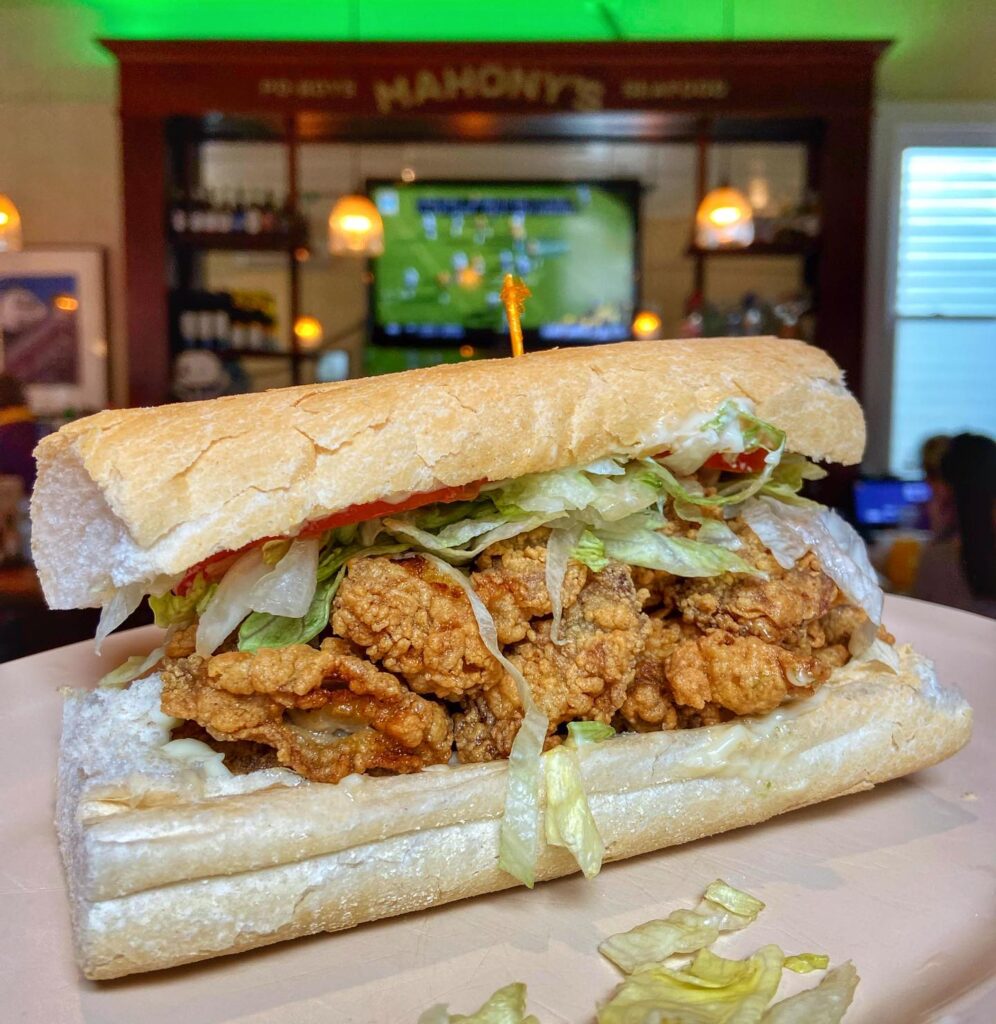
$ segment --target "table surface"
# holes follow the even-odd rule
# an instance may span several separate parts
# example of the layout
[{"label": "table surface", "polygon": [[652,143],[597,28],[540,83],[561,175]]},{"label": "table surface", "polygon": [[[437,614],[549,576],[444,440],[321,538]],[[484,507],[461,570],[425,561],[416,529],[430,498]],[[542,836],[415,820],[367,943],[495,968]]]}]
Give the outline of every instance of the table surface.
[{"label": "table surface", "polygon": [[[471,1013],[494,989],[515,979],[529,984],[529,1006],[544,1024],[591,1024],[595,1004],[609,996],[619,976],[595,951],[600,938],[696,902],[706,885],[718,876],[759,896],[768,907],[747,931],[721,939],[717,951],[739,957],[770,941],[790,951],[826,951],[834,962],[852,958],[863,978],[846,1024],[989,1024],[996,1019],[996,659],[996,621],[890,596],[885,619],[891,630],[935,660],[942,680],[957,683],[975,707],[975,736],[962,752],[941,765],[866,792],[785,815],[764,824],[607,866],[593,883],[577,877],[479,898],[354,929],[280,944],[249,953],[109,983],[83,981],[73,961],[64,884],[53,828],[53,781],[59,729],[59,686],[89,684],[125,655],[149,647],[149,628],[112,637],[105,658],[95,658],[89,645],[77,644],[1,666],[0,828],[0,1019],[35,1024],[232,1024],[318,1024],[412,1022],[432,1003],[447,1002],[453,1012]],[[785,984],[799,988],[814,981],[792,977]]]}]

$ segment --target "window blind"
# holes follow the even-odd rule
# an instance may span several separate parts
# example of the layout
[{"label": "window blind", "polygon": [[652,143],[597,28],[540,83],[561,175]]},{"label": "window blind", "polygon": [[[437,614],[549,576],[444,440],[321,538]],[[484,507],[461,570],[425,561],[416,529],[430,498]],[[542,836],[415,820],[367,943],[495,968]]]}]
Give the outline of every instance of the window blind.
[{"label": "window blind", "polygon": [[896,314],[908,317],[996,317],[996,149],[976,148],[933,148],[911,147],[903,152],[900,206]]},{"label": "window blind", "polygon": [[996,148],[968,147],[913,147],[903,150],[900,198],[895,308],[895,337],[890,468],[901,477],[920,474],[920,445],[931,435],[969,431],[996,435]]}]

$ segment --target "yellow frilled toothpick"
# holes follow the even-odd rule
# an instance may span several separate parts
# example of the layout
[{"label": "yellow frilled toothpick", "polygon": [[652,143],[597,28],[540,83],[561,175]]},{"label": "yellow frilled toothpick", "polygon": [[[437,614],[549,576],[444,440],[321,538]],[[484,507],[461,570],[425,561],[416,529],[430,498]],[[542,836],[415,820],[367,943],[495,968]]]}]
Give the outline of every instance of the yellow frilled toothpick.
[{"label": "yellow frilled toothpick", "polygon": [[510,273],[505,275],[500,297],[506,311],[510,334],[512,353],[513,357],[523,356],[524,352],[521,318],[526,300],[532,293],[522,280],[516,278]]}]

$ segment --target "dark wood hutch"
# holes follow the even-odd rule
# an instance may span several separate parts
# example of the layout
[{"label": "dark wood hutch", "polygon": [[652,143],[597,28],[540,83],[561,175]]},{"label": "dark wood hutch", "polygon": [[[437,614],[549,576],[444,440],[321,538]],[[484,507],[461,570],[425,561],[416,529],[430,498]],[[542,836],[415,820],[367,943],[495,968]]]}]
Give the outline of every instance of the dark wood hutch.
[{"label": "dark wood hutch", "polygon": [[[185,148],[201,139],[269,137],[286,143],[290,209],[296,203],[296,146],[305,142],[432,139],[466,143],[499,140],[586,140],[697,141],[701,152],[699,190],[705,190],[704,153],[717,144],[760,141],[801,142],[807,146],[807,180],[819,194],[823,228],[817,244],[787,250],[806,261],[806,276],[818,300],[816,338],[845,369],[851,384],[860,394],[870,136],[875,62],[888,44],[882,41],[689,43],[302,43],[104,40],[119,62],[124,191],[129,403],[148,406],[166,401],[169,387],[168,273],[172,253],[165,216],[167,187],[183,170]],[[698,283],[703,280],[710,255],[691,249]],[[295,311],[295,261],[288,247],[292,316]],[[303,357],[292,337],[289,357],[295,373]],[[268,241],[277,248],[295,244],[292,238]]]}]

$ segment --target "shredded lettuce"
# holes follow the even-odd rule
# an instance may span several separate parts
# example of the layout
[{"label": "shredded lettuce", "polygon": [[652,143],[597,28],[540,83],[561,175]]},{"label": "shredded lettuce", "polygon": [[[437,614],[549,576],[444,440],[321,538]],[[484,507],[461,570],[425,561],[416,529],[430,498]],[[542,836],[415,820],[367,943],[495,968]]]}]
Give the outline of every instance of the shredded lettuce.
[{"label": "shredded lettuce", "polygon": [[598,491],[594,481],[582,470],[577,468],[569,468],[561,470],[526,475],[504,484],[499,488],[489,493],[499,511],[507,516],[539,514],[549,517],[558,516],[567,511],[577,511],[588,508],[596,498]]},{"label": "shredded lettuce", "polygon": [[762,1024],[840,1024],[853,999],[859,978],[853,965],[848,961],[826,974],[818,985],[780,1001],[769,1008],[762,1017]]},{"label": "shredded lettuce", "polygon": [[799,974],[811,973],[816,970],[825,970],[829,964],[829,957],[824,954],[803,953],[787,956],[784,963],[785,968]]},{"label": "shredded lettuce", "polygon": [[133,655],[115,669],[108,673],[100,679],[97,685],[102,688],[120,688],[145,674],[154,667],[165,654],[165,648],[161,645],[146,655]]},{"label": "shredded lettuce", "polygon": [[[859,978],[850,961],[828,972],[816,986],[773,1004],[785,970],[803,974],[829,967],[829,957],[811,952],[786,956],[778,945],[766,945],[744,959],[727,959],[708,948],[719,932],[741,928],[753,921],[764,906],[760,900],[719,880],[709,885],[697,911],[675,911],[666,922],[652,922],[616,938],[647,936],[649,926],[670,925],[671,938],[641,946],[640,955],[624,964],[611,957],[627,976],[596,1014],[598,1024],[839,1024],[852,1000]],[[525,986],[517,983],[501,989],[470,1018],[449,1014],[446,1005],[436,1005],[419,1017],[419,1024],[538,1024],[534,1017],[525,1017]],[[598,741],[614,734],[612,728],[598,723],[570,723],[568,743]],[[664,963],[675,954],[693,954],[679,962]],[[703,924],[701,918],[714,917],[713,924]]]},{"label": "shredded lettuce", "polygon": [[606,556],[604,543],[589,530],[585,530],[581,535],[570,556],[594,572],[600,572],[607,565],[609,560]]},{"label": "shredded lettuce", "polygon": [[742,542],[724,520],[709,517],[700,512],[698,507],[680,500],[675,500],[673,506],[675,513],[680,519],[698,524],[699,528],[695,539],[700,542],[712,544],[734,550],[742,548]]},{"label": "shredded lettuce", "polygon": [[119,626],[137,609],[145,595],[146,591],[144,584],[133,584],[115,590],[110,599],[103,605],[95,636],[95,650],[98,655],[101,650],[103,642],[109,634]]},{"label": "shredded lettuce", "polygon": [[[763,905],[760,901],[718,880],[711,885],[695,910],[680,909],[673,912],[666,919],[650,921],[629,931],[611,936],[599,945],[599,951],[627,974],[647,965],[661,962],[678,953],[690,953],[714,943],[721,932],[735,931],[744,928],[755,920]],[[739,906],[743,913],[732,910],[729,906]],[[710,892],[724,902],[709,897]]]},{"label": "shredded lettuce", "polygon": [[269,572],[254,584],[249,594],[250,607],[256,612],[295,619],[304,616],[312,605],[317,583],[317,572],[320,548],[320,540],[316,537],[296,540],[290,544],[281,558],[273,564],[267,560],[267,545],[263,546],[261,553],[264,563],[272,566]]},{"label": "shredded lettuce", "polygon": [[737,479],[725,484],[714,495],[706,495],[695,481],[681,482],[667,466],[654,459],[645,459],[641,462],[645,469],[644,479],[650,482],[657,480],[658,487],[677,502],[705,507],[722,507],[741,503],[759,491],[768,484],[782,454],[780,447],[767,455],[764,469],[754,474],[743,474]]},{"label": "shredded lettuce", "polygon": [[[382,522],[383,529],[393,536],[407,542],[407,546],[431,553],[454,564],[462,564],[468,562],[499,541],[507,540],[543,525],[549,521],[549,515],[517,515],[509,519],[496,515],[484,520],[472,519],[453,523],[446,526],[436,534],[419,528],[413,519],[403,517],[385,518]],[[474,541],[473,545],[468,547],[469,541]]]},{"label": "shredded lettuce", "polygon": [[763,902],[750,894],[735,888],[720,880],[716,880],[707,887],[704,898],[722,907],[731,913],[748,918],[753,921],[765,906]]},{"label": "shredded lettuce", "polygon": [[573,722],[568,725],[568,738],[563,744],[544,755],[546,788],[546,839],[549,844],[568,848],[587,879],[594,877],[600,872],[604,851],[604,844],[590,809],[584,789],[578,749],[596,743],[615,735],[615,730],[607,724],[596,722]]},{"label": "shredded lettuce", "polygon": [[761,487],[759,494],[775,498],[783,502],[809,508],[820,507],[818,503],[799,494],[806,480],[818,480],[826,477],[827,472],[801,455],[794,453],[784,454],[778,465],[773,471],[769,480]]},{"label": "shredded lettuce", "polygon": [[552,620],[550,637],[553,643],[558,644],[562,643],[559,632],[563,609],[562,598],[563,586],[571,556],[581,536],[583,527],[579,524],[572,524],[563,529],[556,529],[551,531],[546,551],[545,570],[545,582],[550,599],[552,612]]},{"label": "shredded lettuce", "polygon": [[608,558],[631,565],[666,571],[674,575],[686,577],[709,577],[728,572],[764,577],[762,573],[725,547],[681,537],[671,537],[647,527],[643,522],[635,522],[630,529],[621,529],[611,532],[600,532],[599,537],[603,541],[605,554]]},{"label": "shredded lettuce", "polygon": [[296,644],[304,644],[313,639],[328,625],[332,601],[346,571],[344,565],[334,576],[316,584],[310,605],[303,617],[286,617],[263,612],[252,612],[243,621],[239,629],[238,646],[239,651],[255,651],[261,648],[278,648]]},{"label": "shredded lettuce", "polygon": [[497,641],[497,631],[491,615],[462,572],[441,559],[430,554],[425,556],[444,575],[462,588],[469,600],[483,643],[514,681],[524,712],[524,717],[511,747],[507,772],[507,789],[499,845],[499,866],[531,889],[534,885],[536,866],[541,850],[540,817],[540,775],[542,771],[541,757],[548,730],[548,719],[537,706],[527,681],[518,668],[503,655]]},{"label": "shredded lettuce", "polygon": [[616,735],[616,730],[609,724],[597,721],[574,721],[567,724],[568,738],[567,743],[579,748],[588,744],[601,742]]},{"label": "shredded lettuce", "polygon": [[185,595],[181,596],[172,591],[168,591],[162,595],[149,597],[149,605],[154,614],[155,624],[163,628],[190,625],[204,610],[216,591],[218,583],[209,581],[204,574],[198,574]]},{"label": "shredded lettuce", "polygon": [[776,994],[781,978],[784,955],[779,947],[768,944],[743,961],[727,960],[702,948],[685,971],[657,965],[644,968],[627,978],[609,1001],[597,1014],[598,1024],[647,1024],[650,1020],[672,1024],[759,1024],[764,1011]]},{"label": "shredded lettuce", "polygon": [[785,436],[783,432],[755,416],[745,400],[728,400],[711,417],[697,418],[672,440],[668,454],[660,457],[675,474],[689,476],[702,466],[710,456],[719,453],[737,454],[763,447],[770,452],[778,451],[784,444]]},{"label": "shredded lettuce", "polygon": [[419,1017],[418,1024],[540,1024],[535,1016],[526,1014],[526,986],[521,983],[513,983],[498,990],[472,1015],[450,1014],[447,1007],[441,1004],[432,1007]]},{"label": "shredded lettuce", "polygon": [[365,548],[358,545],[339,545],[334,542],[339,538],[333,537],[318,560],[313,593],[308,607],[303,616],[283,616],[255,610],[246,617],[239,628],[238,647],[240,651],[254,651],[266,647],[276,648],[311,642],[328,624],[332,601],[345,574],[346,562],[356,557],[400,553],[406,549],[406,545],[386,544]]},{"label": "shredded lettuce", "polygon": [[239,557],[222,578],[213,596],[206,606],[198,621],[196,640],[196,652],[203,656],[213,654],[232,632],[252,610],[250,595],[255,584],[272,570],[263,559],[260,548],[254,548]]},{"label": "shredded lettuce", "polygon": [[899,655],[894,646],[879,638],[877,625],[866,619],[851,635],[848,645],[850,652],[855,661],[876,663],[897,674],[902,670]]},{"label": "shredded lettuce", "polygon": [[880,624],[882,615],[883,595],[863,541],[853,528],[832,510],[821,507],[812,508],[792,506],[769,497],[761,497],[743,506],[742,516],[783,567],[789,567],[808,550],[816,555],[824,571],[850,600],[863,609],[873,623]]},{"label": "shredded lettuce", "polygon": [[545,835],[548,844],[567,848],[574,857],[586,878],[593,878],[599,873],[604,853],[604,844],[593,817],[584,791],[577,751],[563,745],[544,754],[546,789]]}]

